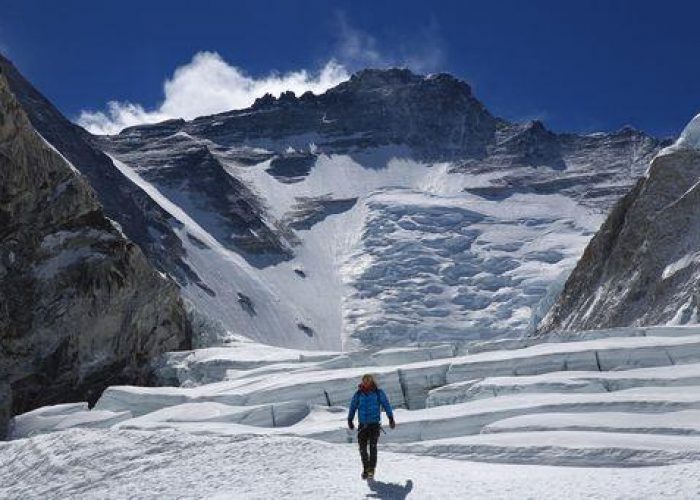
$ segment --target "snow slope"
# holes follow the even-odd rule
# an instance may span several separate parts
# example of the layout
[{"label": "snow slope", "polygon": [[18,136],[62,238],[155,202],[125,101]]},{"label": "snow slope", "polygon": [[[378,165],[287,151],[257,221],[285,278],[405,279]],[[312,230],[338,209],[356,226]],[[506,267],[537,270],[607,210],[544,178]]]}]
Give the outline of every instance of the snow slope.
[{"label": "snow slope", "polygon": [[475,463],[384,452],[380,454],[381,475],[373,482],[359,481],[356,451],[353,445],[335,445],[292,437],[246,436],[237,438],[180,434],[166,431],[150,432],[91,430],[41,436],[29,442],[21,441],[0,444],[0,496],[7,499],[34,498],[197,498],[245,499],[310,498],[356,499],[360,498],[409,499],[481,498],[519,499],[526,498],[560,498],[563,492],[571,499],[694,498],[700,491],[700,463],[644,468],[587,468]]}]

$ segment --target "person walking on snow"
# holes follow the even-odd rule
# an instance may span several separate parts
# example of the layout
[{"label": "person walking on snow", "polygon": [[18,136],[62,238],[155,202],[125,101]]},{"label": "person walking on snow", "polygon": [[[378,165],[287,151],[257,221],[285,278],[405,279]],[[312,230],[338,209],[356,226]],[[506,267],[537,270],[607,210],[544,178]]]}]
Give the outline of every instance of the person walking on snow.
[{"label": "person walking on snow", "polygon": [[381,407],[387,413],[390,429],[395,429],[395,424],[392,407],[384,391],[378,388],[372,375],[364,374],[356,392],[351,399],[348,416],[348,428],[354,429],[354,418],[357,411],[359,421],[358,432],[358,441],[363,468],[362,479],[373,479],[377,461],[377,443],[379,438],[381,426]]}]

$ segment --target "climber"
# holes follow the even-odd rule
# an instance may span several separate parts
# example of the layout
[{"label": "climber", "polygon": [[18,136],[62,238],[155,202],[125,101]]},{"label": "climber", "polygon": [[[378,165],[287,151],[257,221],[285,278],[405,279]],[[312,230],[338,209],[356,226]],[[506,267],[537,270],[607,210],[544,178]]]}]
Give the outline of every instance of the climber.
[{"label": "climber", "polygon": [[362,378],[357,391],[353,396],[350,404],[348,418],[348,427],[352,430],[354,426],[353,420],[357,411],[359,423],[358,430],[358,440],[363,468],[362,479],[373,479],[377,461],[377,443],[381,429],[381,407],[387,413],[390,429],[395,429],[395,424],[392,407],[384,391],[377,387],[374,377],[366,373]]}]

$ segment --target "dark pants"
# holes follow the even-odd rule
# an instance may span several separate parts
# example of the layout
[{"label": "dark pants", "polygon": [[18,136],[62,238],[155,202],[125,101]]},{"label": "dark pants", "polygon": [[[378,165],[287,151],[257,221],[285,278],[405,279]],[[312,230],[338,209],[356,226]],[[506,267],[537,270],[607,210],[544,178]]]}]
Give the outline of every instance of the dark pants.
[{"label": "dark pants", "polygon": [[373,423],[371,424],[360,424],[358,430],[358,442],[364,471],[374,470],[376,468],[377,458],[377,444],[380,433],[380,423]]}]

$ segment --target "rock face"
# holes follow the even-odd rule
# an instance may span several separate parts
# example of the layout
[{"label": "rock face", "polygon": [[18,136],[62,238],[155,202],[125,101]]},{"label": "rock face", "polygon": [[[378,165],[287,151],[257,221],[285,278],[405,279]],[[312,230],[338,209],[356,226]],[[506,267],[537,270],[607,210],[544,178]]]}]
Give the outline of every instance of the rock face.
[{"label": "rock face", "polygon": [[148,383],[150,375],[149,359],[165,351],[189,347],[191,334],[176,285],[152,270],[138,246],[126,238],[116,225],[106,218],[90,186],[70,164],[35,132],[22,108],[11,92],[4,77],[0,74],[0,382],[0,402],[5,402],[0,414],[7,416],[8,400],[12,400],[11,413],[19,413],[46,404],[76,400],[94,401],[107,385],[117,383]]},{"label": "rock face", "polygon": [[11,416],[12,407],[12,403],[10,385],[5,382],[0,382],[0,440],[7,432],[8,422]]},{"label": "rock face", "polygon": [[180,240],[175,234],[172,225],[178,223],[145,193],[131,182],[115,167],[110,158],[92,144],[93,137],[83,129],[68,120],[18,72],[11,62],[0,55],[0,69],[7,79],[11,91],[20,103],[34,128],[83,174],[95,191],[105,213],[109,218],[118,222],[129,239],[138,244],[153,266],[172,277],[179,283],[200,283],[199,277],[185,261],[185,253]]},{"label": "rock face", "polygon": [[640,179],[634,187],[615,207],[599,231],[591,241],[567,282],[561,296],[539,326],[540,333],[562,330],[579,330],[623,326],[698,323],[698,311],[700,267],[700,153],[697,149],[672,147],[666,150],[652,161],[646,178]]}]

